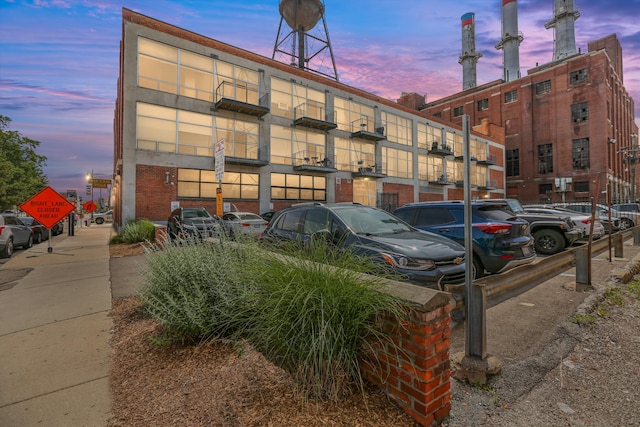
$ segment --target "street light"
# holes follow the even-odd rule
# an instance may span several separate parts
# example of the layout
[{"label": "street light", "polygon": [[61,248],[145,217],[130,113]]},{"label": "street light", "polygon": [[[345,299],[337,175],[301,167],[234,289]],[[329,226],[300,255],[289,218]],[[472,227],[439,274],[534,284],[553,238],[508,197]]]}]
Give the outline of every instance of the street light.
[{"label": "street light", "polygon": [[[607,175],[607,195],[608,217],[608,246],[609,262],[612,263],[612,229],[611,206],[611,195],[612,185],[610,177],[611,163],[611,147],[607,146],[607,163],[608,167],[606,177]],[[612,138],[608,138],[608,144],[615,146],[616,140]]]}]

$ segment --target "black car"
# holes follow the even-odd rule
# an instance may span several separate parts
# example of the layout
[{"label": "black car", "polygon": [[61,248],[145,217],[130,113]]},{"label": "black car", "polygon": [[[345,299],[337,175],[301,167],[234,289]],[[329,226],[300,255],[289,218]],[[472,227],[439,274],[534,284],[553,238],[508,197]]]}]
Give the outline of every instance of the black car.
[{"label": "black car", "polygon": [[200,238],[213,237],[218,236],[221,231],[221,223],[220,218],[209,213],[203,206],[199,208],[178,208],[173,211],[167,221],[167,231],[170,238],[174,239],[178,237],[185,237],[189,235]]},{"label": "black car", "polygon": [[[536,258],[534,246],[534,239],[531,235],[529,225],[527,221],[516,216],[501,204],[474,200],[471,204],[473,252],[473,262],[476,279],[485,276],[485,271],[491,273],[499,273],[517,266],[533,262]],[[442,201],[440,202],[427,202],[408,204],[397,209],[393,214],[419,229],[432,232],[452,239],[463,245],[465,240],[464,201]]]},{"label": "black car", "polygon": [[295,205],[277,212],[261,237],[263,241],[272,243],[289,242],[307,242],[319,235],[326,239],[328,244],[347,249],[353,250],[355,254],[367,257],[402,274],[408,282],[433,288],[444,289],[446,284],[462,284],[465,280],[464,248],[453,240],[431,233],[420,231],[387,212],[373,207],[352,203],[321,204],[316,202]]},{"label": "black car", "polygon": [[49,238],[49,230],[32,217],[19,217],[18,219],[32,230],[34,243],[38,244]]}]

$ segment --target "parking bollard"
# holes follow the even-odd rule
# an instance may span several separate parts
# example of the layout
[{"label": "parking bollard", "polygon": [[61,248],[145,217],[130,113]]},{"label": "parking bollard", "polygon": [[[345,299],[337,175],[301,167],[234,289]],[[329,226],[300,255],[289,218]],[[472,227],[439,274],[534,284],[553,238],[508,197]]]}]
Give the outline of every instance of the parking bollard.
[{"label": "parking bollard", "polygon": [[640,244],[640,227],[634,227],[633,230],[633,242],[634,246],[639,246]]},{"label": "parking bollard", "polygon": [[589,261],[589,252],[587,247],[583,246],[576,249],[575,254],[576,283],[577,284],[586,285],[590,285],[589,268],[590,268]]},{"label": "parking bollard", "polygon": [[618,258],[623,258],[623,238],[622,234],[618,233],[617,233],[613,236],[614,240],[614,249],[615,257]]}]

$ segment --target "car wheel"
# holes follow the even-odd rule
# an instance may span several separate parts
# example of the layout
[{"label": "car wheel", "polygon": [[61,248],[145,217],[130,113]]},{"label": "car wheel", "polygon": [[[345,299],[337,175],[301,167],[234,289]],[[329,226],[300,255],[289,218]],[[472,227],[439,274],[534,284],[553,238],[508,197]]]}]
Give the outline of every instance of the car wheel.
[{"label": "car wheel", "polygon": [[95,223],[99,225],[104,223],[104,218],[96,218],[95,221]]},{"label": "car wheel", "polygon": [[619,228],[620,230],[624,230],[630,228],[634,226],[632,220],[628,218],[622,218],[620,219]]},{"label": "car wheel", "polygon": [[22,245],[23,250],[24,249],[28,249],[33,247],[33,241],[34,243],[33,235],[30,235],[28,240],[26,244]]},{"label": "car wheel", "polygon": [[43,240],[43,238],[42,233],[39,232],[34,235],[35,238],[34,241],[36,244],[40,244]]},{"label": "car wheel", "polygon": [[474,279],[478,279],[481,278],[485,276],[485,270],[480,259],[476,256],[473,257],[474,278]]},{"label": "car wheel", "polygon": [[534,245],[536,252],[545,255],[552,255],[561,252],[565,247],[565,242],[563,237],[558,231],[544,229],[533,234],[534,236]]},{"label": "car wheel", "polygon": [[14,251],[13,240],[12,238],[9,238],[4,249],[0,253],[0,258],[10,258],[12,255]]}]

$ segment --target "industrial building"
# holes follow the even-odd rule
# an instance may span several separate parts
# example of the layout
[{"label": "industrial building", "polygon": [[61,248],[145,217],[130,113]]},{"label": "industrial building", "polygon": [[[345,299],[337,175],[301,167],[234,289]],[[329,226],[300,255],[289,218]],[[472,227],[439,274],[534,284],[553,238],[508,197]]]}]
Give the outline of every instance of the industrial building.
[{"label": "industrial building", "polygon": [[[405,203],[427,200],[461,199],[463,195],[463,135],[460,125],[450,123],[451,117],[427,117],[424,113],[341,83],[329,73],[318,73],[304,67],[309,62],[298,59],[301,67],[267,58],[123,8],[120,68],[114,124],[114,185],[113,190],[114,222],[118,227],[135,218],[165,221],[174,207],[204,206],[213,213],[236,210],[260,213],[281,209],[298,202],[357,202],[391,210]],[[473,198],[505,196],[504,129],[475,115],[470,138],[470,178]],[[305,25],[289,24],[299,38],[321,18],[321,14]],[[322,2],[307,2],[321,8]]]},{"label": "industrial building", "polygon": [[472,124],[487,123],[505,129],[505,167],[507,196],[526,201],[558,202],[590,199],[605,200],[608,191],[614,203],[639,199],[635,164],[638,153],[638,127],[635,121],[634,101],[624,88],[622,47],[615,34],[590,42],[586,53],[576,50],[574,22],[581,15],[572,0],[553,0],[553,17],[544,26],[554,30],[554,54],[552,60],[527,71],[527,76],[520,76],[519,47],[524,38],[517,25],[517,1],[502,0],[502,37],[496,47],[503,50],[504,73],[501,79],[478,86],[475,80],[475,67],[481,55],[475,51],[473,14],[462,16],[462,53],[459,61],[463,68],[463,91],[428,104],[414,94],[404,95],[398,103],[411,106],[433,118],[460,125],[463,115],[468,115]]}]

